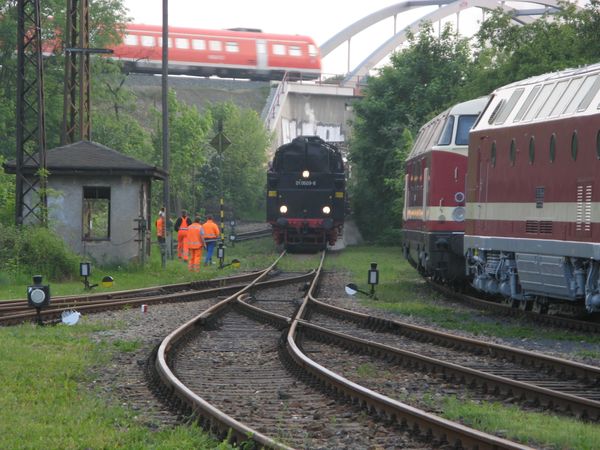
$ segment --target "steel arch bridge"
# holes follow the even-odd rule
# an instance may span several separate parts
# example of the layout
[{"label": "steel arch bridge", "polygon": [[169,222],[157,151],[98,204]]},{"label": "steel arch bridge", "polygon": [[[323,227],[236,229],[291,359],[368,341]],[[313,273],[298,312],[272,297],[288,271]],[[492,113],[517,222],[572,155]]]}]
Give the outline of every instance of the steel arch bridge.
[{"label": "steel arch bridge", "polygon": [[362,18],[339,32],[320,46],[321,55],[323,58],[339,47],[347,42],[349,47],[352,38],[369,27],[385,19],[394,17],[394,28],[397,16],[405,12],[419,8],[434,6],[439,6],[436,10],[426,13],[399,32],[394,29],[394,35],[380,45],[366,58],[347,74],[341,84],[343,86],[355,85],[358,80],[366,76],[371,69],[385,57],[406,41],[408,32],[417,32],[421,23],[427,21],[436,22],[470,8],[479,8],[485,11],[491,11],[499,8],[512,15],[515,23],[526,24],[535,21],[544,14],[557,12],[561,7],[557,0],[524,0],[520,2],[534,5],[537,8],[525,9],[517,9],[507,5],[505,1],[489,0],[406,0],[380,10]]}]

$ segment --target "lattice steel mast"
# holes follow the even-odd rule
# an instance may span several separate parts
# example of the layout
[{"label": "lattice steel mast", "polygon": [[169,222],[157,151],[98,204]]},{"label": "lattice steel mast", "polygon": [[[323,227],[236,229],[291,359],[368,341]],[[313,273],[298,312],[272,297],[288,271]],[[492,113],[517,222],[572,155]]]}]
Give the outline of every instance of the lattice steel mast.
[{"label": "lattice steel mast", "polygon": [[31,223],[47,224],[46,165],[46,151],[44,95],[40,0],[18,0],[17,54],[16,157],[16,197],[15,218],[16,224]]},{"label": "lattice steel mast", "polygon": [[71,143],[75,140],[90,140],[91,136],[90,97],[90,65],[89,32],[89,0],[67,0],[67,21],[65,33],[65,68],[64,91],[63,126],[61,137],[61,145]]}]

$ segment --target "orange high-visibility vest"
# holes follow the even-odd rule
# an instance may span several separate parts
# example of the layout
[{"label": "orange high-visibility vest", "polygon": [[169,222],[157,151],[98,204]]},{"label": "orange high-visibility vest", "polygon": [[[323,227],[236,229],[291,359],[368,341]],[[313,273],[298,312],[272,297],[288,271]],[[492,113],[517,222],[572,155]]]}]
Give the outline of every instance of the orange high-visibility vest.
[{"label": "orange high-visibility vest", "polygon": [[215,239],[219,237],[220,233],[219,227],[218,226],[215,222],[211,220],[207,220],[203,225],[204,231],[204,238],[207,239]]},{"label": "orange high-visibility vest", "polygon": [[165,222],[164,217],[160,216],[156,221],[156,231],[157,237],[165,237]]},{"label": "orange high-visibility vest", "polygon": [[187,232],[187,244],[189,249],[198,249],[204,246],[204,241],[203,237],[204,231],[202,225],[196,222],[194,222],[188,227]]}]

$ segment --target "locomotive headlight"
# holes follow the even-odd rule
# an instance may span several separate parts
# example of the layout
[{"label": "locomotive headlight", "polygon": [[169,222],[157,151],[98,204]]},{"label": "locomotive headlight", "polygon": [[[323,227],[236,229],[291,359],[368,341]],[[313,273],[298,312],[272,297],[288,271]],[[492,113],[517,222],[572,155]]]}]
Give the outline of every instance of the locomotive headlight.
[{"label": "locomotive headlight", "polygon": [[279,209],[280,213],[285,214],[287,213],[288,209],[286,205],[281,205]]},{"label": "locomotive headlight", "polygon": [[322,212],[325,214],[330,214],[331,210],[332,209],[328,206],[324,206],[322,209]]},{"label": "locomotive headlight", "polygon": [[307,170],[304,170],[302,173],[302,177],[305,178],[309,178],[310,174],[311,173]]},{"label": "locomotive headlight", "polygon": [[465,208],[463,207],[456,207],[452,212],[452,219],[457,222],[463,222],[465,219]]}]

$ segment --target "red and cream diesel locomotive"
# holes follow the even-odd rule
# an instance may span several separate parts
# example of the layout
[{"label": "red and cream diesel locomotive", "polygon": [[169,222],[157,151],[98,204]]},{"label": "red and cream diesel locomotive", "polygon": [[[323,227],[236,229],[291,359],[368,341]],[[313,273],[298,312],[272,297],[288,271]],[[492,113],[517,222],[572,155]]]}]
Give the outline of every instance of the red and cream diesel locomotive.
[{"label": "red and cream diesel locomotive", "polygon": [[469,131],[486,104],[488,98],[484,97],[455,105],[434,118],[421,128],[406,162],[405,197],[403,216],[402,244],[405,258],[424,275],[443,280],[455,282],[465,280],[463,244],[465,209],[465,180],[467,164],[467,150]]},{"label": "red and cream diesel locomotive", "polygon": [[[259,80],[281,79],[286,72],[291,79],[314,79],[319,77],[321,72],[321,61],[318,47],[310,37],[298,35],[268,34],[255,29],[244,29],[212,30],[176,27],[169,27],[169,73],[176,74],[203,76],[217,76],[231,78],[247,78]],[[125,68],[131,71],[151,73],[161,73],[162,51],[162,27],[155,25],[128,24],[121,44],[113,48],[113,58],[125,61]]]},{"label": "red and cream diesel locomotive", "polygon": [[559,307],[584,306],[588,312],[600,312],[600,63],[590,66],[537,76],[502,87],[493,92],[491,99],[470,133],[468,157],[464,246],[468,275],[475,289],[492,294],[500,294],[521,306],[544,312],[550,304]]}]

